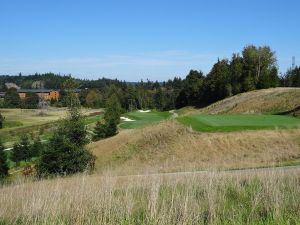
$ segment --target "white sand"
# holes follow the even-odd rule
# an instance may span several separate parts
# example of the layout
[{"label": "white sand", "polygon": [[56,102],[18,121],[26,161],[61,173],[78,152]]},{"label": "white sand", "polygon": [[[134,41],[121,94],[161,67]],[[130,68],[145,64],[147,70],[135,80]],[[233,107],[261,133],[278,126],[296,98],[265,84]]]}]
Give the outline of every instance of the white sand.
[{"label": "white sand", "polygon": [[151,112],[151,110],[137,110],[142,113],[146,113]]},{"label": "white sand", "polygon": [[119,118],[125,122],[129,122],[136,121],[129,118],[125,117],[121,117]]}]

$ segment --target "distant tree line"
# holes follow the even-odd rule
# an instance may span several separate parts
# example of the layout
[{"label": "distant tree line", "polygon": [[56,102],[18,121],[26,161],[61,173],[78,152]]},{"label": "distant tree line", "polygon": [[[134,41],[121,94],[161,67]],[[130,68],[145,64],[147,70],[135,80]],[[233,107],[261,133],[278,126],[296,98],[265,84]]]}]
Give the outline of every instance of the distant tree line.
[{"label": "distant tree line", "polygon": [[[281,86],[292,87],[290,86],[300,87],[300,68],[289,69],[283,76],[279,76],[278,71],[277,60],[274,52],[269,46],[258,47],[251,45],[244,48],[240,54],[233,54],[231,59],[218,59],[208,74],[205,75],[202,71],[191,70],[187,76],[183,79],[179,77],[164,82],[152,81],[149,80],[136,82],[128,82],[103,78],[96,80],[89,80],[75,79],[79,84],[78,88],[80,89],[79,98],[81,105],[92,108],[106,107],[109,98],[113,92],[118,99],[123,110],[128,111],[146,108],[155,108],[162,111],[187,106],[191,106],[202,107],[219,100],[236,94],[253,90]],[[36,74],[24,77],[21,73],[17,76],[0,76],[0,91],[5,89],[4,82],[13,82],[24,88],[28,88],[35,81],[43,81],[46,88],[61,90],[61,99],[57,102],[53,100],[51,104],[55,106],[66,106],[66,93],[62,84],[71,76],[49,73],[45,74]],[[36,96],[29,96],[26,102],[21,102],[15,93],[9,93],[3,104],[7,107],[34,107],[36,104]]]},{"label": "distant tree line", "polygon": [[300,87],[300,67],[297,66],[294,68],[289,69],[285,75],[281,78],[281,84],[282,86],[291,87]]}]

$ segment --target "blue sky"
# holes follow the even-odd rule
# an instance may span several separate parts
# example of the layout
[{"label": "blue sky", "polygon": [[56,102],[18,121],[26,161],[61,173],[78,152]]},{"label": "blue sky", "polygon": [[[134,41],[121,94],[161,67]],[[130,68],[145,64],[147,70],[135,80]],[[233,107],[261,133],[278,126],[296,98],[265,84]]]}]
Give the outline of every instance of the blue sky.
[{"label": "blue sky", "polygon": [[299,11],[300,1],[294,0],[191,0],[97,0],[0,0],[0,74],[35,73],[52,72],[64,74],[71,74],[77,77],[96,79],[100,77],[118,78],[123,80],[134,81],[148,78],[152,80],[164,80],[178,76],[184,77],[190,69],[203,70],[206,74],[218,58],[231,57],[232,52],[240,52],[244,46],[249,44],[262,45],[269,45],[276,52],[279,67],[281,72],[285,72],[287,68],[291,66],[292,56],[296,56],[296,64],[300,59],[300,16]]}]

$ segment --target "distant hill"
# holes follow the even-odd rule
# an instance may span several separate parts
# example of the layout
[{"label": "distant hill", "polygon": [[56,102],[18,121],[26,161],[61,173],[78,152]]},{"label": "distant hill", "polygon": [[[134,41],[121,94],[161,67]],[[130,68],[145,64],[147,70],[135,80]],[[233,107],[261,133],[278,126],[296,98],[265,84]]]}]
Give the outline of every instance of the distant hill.
[{"label": "distant hill", "polygon": [[288,114],[293,114],[294,109],[299,112],[300,100],[300,88],[286,88],[280,87],[278,88],[274,88],[258,90],[253,91],[239,94],[225,99],[212,104],[207,107],[196,111],[206,114],[236,114],[240,113],[253,114],[263,113],[270,114],[284,114],[285,112]]}]

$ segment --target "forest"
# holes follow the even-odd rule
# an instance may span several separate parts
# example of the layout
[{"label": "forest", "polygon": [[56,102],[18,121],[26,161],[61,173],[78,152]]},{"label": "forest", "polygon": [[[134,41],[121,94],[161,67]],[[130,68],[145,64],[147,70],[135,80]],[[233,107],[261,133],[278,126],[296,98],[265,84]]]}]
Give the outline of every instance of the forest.
[{"label": "forest", "polygon": [[[279,75],[276,54],[269,46],[256,46],[251,45],[244,47],[241,53],[233,53],[231,59],[218,59],[208,74],[204,74],[201,70],[191,70],[184,79],[178,77],[162,82],[146,80],[147,81],[131,82],[122,81],[115,79],[99,78],[98,80],[76,79],[80,90],[79,98],[82,105],[86,107],[96,108],[105,107],[108,98],[113,92],[117,95],[124,111],[131,111],[137,109],[143,109],[150,108],[162,111],[188,106],[203,107],[217,101],[236,94],[253,90],[280,86],[287,87],[300,87],[300,67],[290,68],[284,75]],[[44,84],[44,88],[60,90],[62,98],[57,102],[51,101],[52,106],[66,106],[64,98],[65,94],[62,84],[72,75],[63,75],[51,73],[28,75],[25,76],[21,74],[15,76],[5,75],[0,75],[0,92],[7,92],[4,101],[0,102],[0,107],[17,108],[17,107],[30,108],[36,108],[38,103],[37,97],[33,95],[26,99],[27,102],[22,102],[13,90],[6,90],[5,83],[11,82],[16,84],[22,88],[31,88],[34,81],[42,81]]]}]

